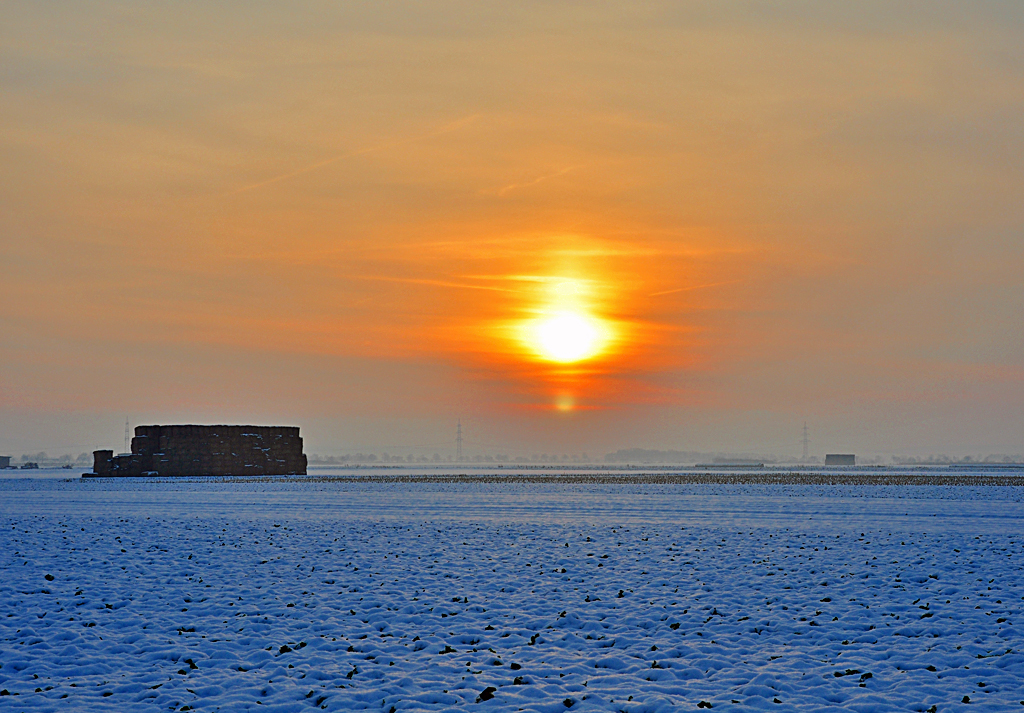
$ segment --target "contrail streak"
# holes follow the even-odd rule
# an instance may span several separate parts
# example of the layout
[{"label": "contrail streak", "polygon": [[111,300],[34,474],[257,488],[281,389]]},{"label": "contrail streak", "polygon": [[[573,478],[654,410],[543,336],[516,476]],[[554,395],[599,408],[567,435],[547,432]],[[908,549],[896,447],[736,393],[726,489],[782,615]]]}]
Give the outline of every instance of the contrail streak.
[{"label": "contrail streak", "polygon": [[723,282],[709,283],[701,285],[682,287],[653,293],[648,295],[650,297],[661,296],[676,293],[701,289],[737,283],[743,281],[738,279]]},{"label": "contrail streak", "polygon": [[476,120],[481,115],[473,114],[450,123],[434,131],[402,139],[398,139],[378,145],[343,153],[317,162],[298,169],[275,176],[258,182],[246,185],[231,191],[226,195],[236,195],[315,171],[344,159],[385,150],[441,135],[454,131]]}]

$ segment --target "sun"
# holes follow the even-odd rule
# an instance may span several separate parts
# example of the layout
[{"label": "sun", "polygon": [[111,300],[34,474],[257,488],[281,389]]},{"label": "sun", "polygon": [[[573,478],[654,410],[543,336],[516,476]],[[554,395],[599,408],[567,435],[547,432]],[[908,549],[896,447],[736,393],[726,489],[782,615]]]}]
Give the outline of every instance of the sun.
[{"label": "sun", "polygon": [[[619,322],[604,316],[607,310],[607,289],[596,280],[558,276],[523,276],[521,280],[536,287],[524,293],[527,303],[521,309],[521,317],[503,325],[506,335],[514,338],[517,343],[516,353],[532,361],[545,362],[552,366],[542,371],[547,377],[564,380],[572,375],[578,376],[591,370],[576,366],[583,362],[600,358],[618,348],[622,340]],[[562,404],[559,409],[568,411],[575,407]]]},{"label": "sun", "polygon": [[543,316],[533,322],[529,331],[530,342],[535,351],[545,360],[560,363],[573,363],[593,357],[600,352],[606,340],[603,327],[598,320],[585,313],[566,310]]}]

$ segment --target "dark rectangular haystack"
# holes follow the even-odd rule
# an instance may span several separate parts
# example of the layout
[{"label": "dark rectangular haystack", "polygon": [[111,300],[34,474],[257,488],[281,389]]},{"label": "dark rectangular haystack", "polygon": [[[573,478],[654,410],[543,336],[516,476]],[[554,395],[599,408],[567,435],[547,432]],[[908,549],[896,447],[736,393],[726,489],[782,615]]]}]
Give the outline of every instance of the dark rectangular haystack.
[{"label": "dark rectangular haystack", "polygon": [[298,427],[172,425],[168,426],[138,426],[131,442],[131,454],[114,456],[111,450],[94,451],[94,473],[86,475],[111,476],[138,476],[142,475],[183,476],[217,475],[224,476],[247,475],[287,475],[306,474],[307,463]]}]

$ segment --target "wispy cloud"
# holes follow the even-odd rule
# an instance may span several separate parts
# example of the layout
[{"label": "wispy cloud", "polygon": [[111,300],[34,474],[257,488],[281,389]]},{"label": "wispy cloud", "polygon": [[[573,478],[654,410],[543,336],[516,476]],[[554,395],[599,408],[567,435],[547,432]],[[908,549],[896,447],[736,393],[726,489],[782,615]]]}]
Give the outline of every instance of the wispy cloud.
[{"label": "wispy cloud", "polygon": [[726,281],[682,287],[652,293],[647,296],[654,297],[709,288],[743,282],[739,279]]},{"label": "wispy cloud", "polygon": [[264,187],[310,173],[348,158],[384,151],[442,135],[458,130],[476,121],[481,115],[473,114],[458,119],[432,131],[406,137],[395,139],[376,145],[342,153],[313,163],[306,166],[237,188],[227,193],[227,195],[237,195]]},{"label": "wispy cloud", "polygon": [[489,285],[472,284],[447,280],[419,278],[408,278],[380,275],[346,275],[348,279],[415,284],[440,287],[491,291],[500,292],[513,292],[516,290]]},{"label": "wispy cloud", "polygon": [[516,190],[533,186],[548,180],[562,176],[574,170],[579,167],[573,166],[569,166],[556,171],[540,175],[530,180],[508,184],[500,188],[487,191],[483,191],[483,193],[502,197],[511,192]]}]

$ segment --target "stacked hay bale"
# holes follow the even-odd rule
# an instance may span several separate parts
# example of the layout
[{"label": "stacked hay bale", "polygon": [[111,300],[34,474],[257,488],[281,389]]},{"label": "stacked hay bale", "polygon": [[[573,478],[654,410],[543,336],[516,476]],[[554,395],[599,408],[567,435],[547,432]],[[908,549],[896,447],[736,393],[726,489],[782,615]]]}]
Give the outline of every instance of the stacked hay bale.
[{"label": "stacked hay bale", "polygon": [[98,450],[93,452],[94,458],[93,472],[97,475],[108,476],[112,474],[112,463],[114,455],[112,450]]},{"label": "stacked hay bale", "polygon": [[298,427],[222,426],[175,425],[171,426],[137,426],[131,446],[132,454],[114,457],[111,451],[94,452],[94,470],[95,474],[125,475],[197,476],[202,475],[284,475],[305,474],[307,463]]}]

